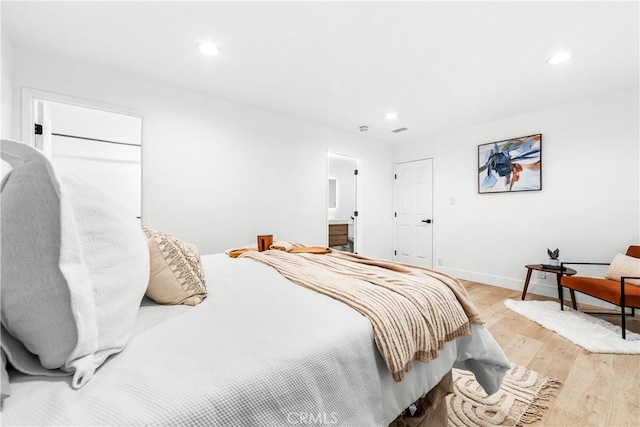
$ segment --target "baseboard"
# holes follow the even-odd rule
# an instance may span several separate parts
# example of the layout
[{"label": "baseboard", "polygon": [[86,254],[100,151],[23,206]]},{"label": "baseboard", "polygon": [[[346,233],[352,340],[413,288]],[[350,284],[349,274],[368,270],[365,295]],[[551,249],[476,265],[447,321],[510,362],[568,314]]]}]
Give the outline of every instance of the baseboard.
[{"label": "baseboard", "polygon": [[[480,273],[438,266],[435,269],[451,276],[461,279],[491,285],[522,292],[524,284],[524,280],[525,270],[522,278],[514,279],[505,277],[489,275]],[[532,294],[554,298],[558,298],[557,286],[535,278],[535,271],[531,278],[527,292],[527,295]],[[619,307],[598,299],[576,292],[576,297],[577,303],[589,305],[607,309],[619,309]],[[569,292],[566,288],[564,291],[564,302],[570,306],[570,296]]]}]

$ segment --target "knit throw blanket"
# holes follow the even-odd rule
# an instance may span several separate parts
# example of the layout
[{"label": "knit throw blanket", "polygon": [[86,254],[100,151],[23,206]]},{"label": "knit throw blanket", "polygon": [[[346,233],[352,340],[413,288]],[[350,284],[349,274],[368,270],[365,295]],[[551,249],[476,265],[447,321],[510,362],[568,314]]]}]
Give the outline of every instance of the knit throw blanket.
[{"label": "knit throw blanket", "polygon": [[326,255],[294,254],[277,250],[242,253],[241,258],[250,258],[275,268],[281,275],[295,283],[341,301],[368,318],[373,326],[376,344],[395,381],[399,382],[410,369],[412,361],[428,362],[436,358],[445,343],[457,337],[470,334],[469,322],[482,323],[479,313],[469,298],[463,285],[456,279],[441,273],[410,265],[373,259],[349,253],[336,251]]}]

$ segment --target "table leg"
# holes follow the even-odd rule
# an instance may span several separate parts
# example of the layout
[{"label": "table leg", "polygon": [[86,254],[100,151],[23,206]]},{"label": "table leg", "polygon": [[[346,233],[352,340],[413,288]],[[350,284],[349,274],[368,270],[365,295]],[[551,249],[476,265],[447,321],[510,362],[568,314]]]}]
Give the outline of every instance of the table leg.
[{"label": "table leg", "polygon": [[525,298],[529,284],[532,273],[532,269],[529,268],[527,272],[521,299],[524,300],[525,300]]}]

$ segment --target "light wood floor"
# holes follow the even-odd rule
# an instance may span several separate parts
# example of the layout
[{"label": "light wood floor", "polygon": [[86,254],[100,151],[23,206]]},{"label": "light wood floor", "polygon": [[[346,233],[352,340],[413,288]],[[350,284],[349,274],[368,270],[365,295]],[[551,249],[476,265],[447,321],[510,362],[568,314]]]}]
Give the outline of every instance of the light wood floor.
[{"label": "light wood floor", "polygon": [[[505,352],[510,361],[527,367],[547,376],[558,378],[564,383],[556,397],[547,402],[548,408],[543,419],[530,426],[640,426],[640,355],[593,354],[505,307],[503,303],[506,298],[520,299],[521,292],[466,281],[462,281],[485,320],[488,328]],[[637,312],[635,318],[627,317],[627,329],[640,333],[640,318]],[[550,299],[527,293],[526,299]],[[612,322],[615,316],[602,316]]]}]

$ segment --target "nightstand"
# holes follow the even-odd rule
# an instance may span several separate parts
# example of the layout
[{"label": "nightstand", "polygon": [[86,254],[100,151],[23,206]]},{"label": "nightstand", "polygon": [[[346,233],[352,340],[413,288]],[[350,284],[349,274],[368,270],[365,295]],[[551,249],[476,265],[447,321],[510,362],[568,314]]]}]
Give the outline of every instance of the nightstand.
[{"label": "nightstand", "polygon": [[[546,268],[539,264],[530,264],[525,266],[527,269],[527,273],[525,281],[521,299],[524,300],[526,295],[530,280],[533,270],[546,272],[555,274],[557,279],[558,293],[559,291],[558,297],[560,297],[560,292],[562,292],[562,288],[560,284],[561,278],[564,275],[570,276],[574,275],[578,272],[573,269],[565,267],[564,270],[557,269],[553,268]],[[574,291],[570,288],[570,293],[573,310],[577,310]]]}]

